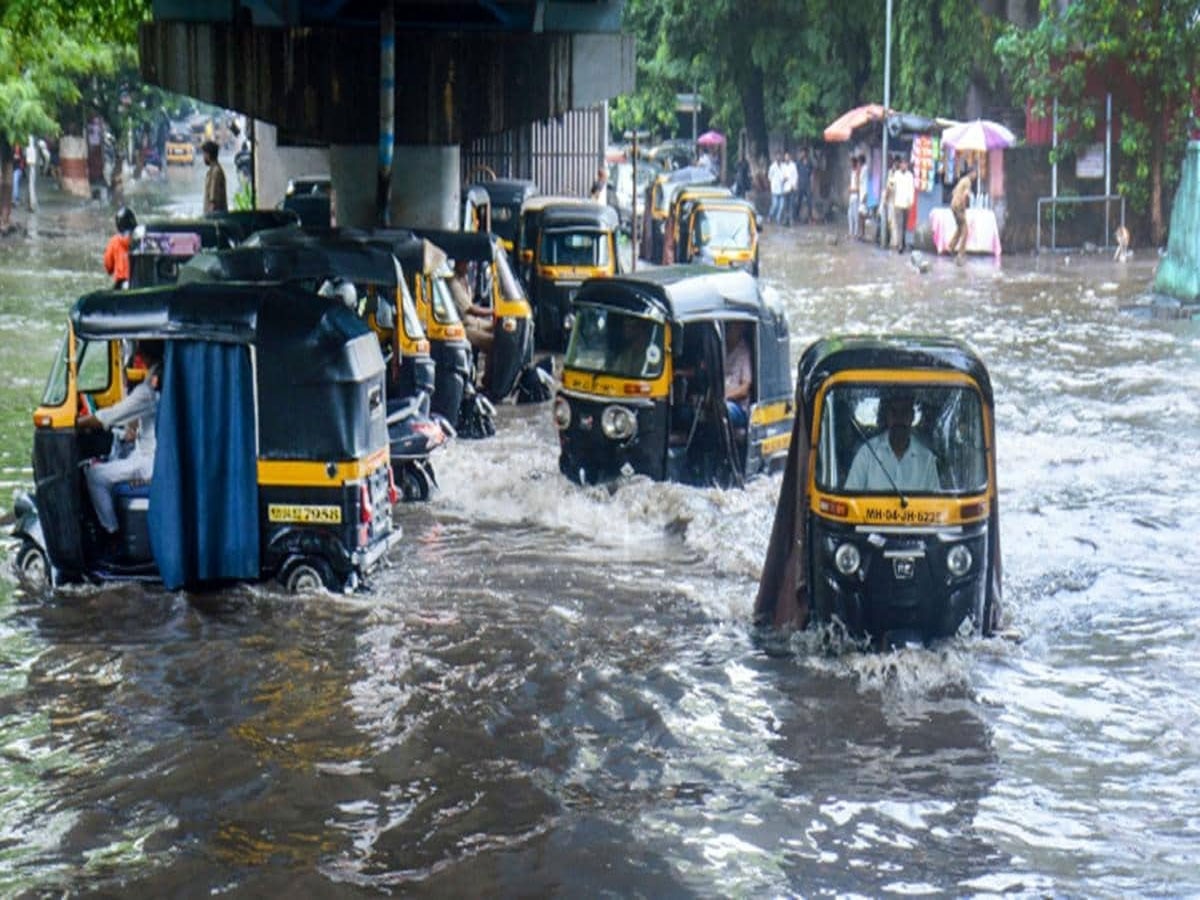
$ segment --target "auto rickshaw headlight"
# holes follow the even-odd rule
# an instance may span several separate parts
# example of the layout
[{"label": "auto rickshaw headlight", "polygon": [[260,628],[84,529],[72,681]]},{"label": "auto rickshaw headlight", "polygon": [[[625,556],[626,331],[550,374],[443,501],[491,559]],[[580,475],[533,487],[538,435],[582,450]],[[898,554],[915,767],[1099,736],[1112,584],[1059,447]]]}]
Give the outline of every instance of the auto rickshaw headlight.
[{"label": "auto rickshaw headlight", "polygon": [[569,402],[564,398],[560,396],[555,399],[553,413],[555,426],[560,430],[565,430],[570,426],[572,417],[571,408]]},{"label": "auto rickshaw headlight", "polygon": [[630,410],[623,406],[614,405],[606,407],[601,416],[601,427],[605,436],[614,440],[628,440],[637,434],[637,418]]},{"label": "auto rickshaw headlight", "polygon": [[847,542],[840,545],[837,549],[834,556],[835,565],[840,573],[847,576],[852,575],[857,572],[861,563],[861,553],[855,545]]},{"label": "auto rickshaw headlight", "polygon": [[503,331],[511,333],[516,331],[517,327],[517,321],[515,317],[509,316],[505,316],[501,318],[501,326]]},{"label": "auto rickshaw headlight", "polygon": [[956,577],[960,577],[964,575],[970,570],[973,560],[970,550],[964,544],[956,544],[947,552],[946,562],[949,572]]}]

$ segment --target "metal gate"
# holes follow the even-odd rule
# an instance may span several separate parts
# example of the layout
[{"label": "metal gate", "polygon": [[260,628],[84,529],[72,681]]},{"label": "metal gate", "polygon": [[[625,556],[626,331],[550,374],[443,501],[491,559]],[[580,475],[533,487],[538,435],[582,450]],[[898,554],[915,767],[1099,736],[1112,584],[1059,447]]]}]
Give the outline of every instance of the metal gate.
[{"label": "metal gate", "polygon": [[598,169],[603,163],[608,137],[607,104],[601,104],[588,108],[569,111],[557,119],[523,126],[509,131],[479,139],[461,148],[460,163],[465,183],[487,180],[492,175],[501,178],[525,178],[534,181],[542,193],[587,196]]}]

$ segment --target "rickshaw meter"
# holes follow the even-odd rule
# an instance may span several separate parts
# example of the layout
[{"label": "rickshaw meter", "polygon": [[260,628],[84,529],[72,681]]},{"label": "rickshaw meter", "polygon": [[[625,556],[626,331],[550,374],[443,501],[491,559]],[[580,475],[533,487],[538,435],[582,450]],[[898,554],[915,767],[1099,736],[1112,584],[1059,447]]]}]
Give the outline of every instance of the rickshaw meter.
[{"label": "rickshaw meter", "polygon": [[957,577],[965,575],[970,569],[973,561],[971,552],[967,547],[961,544],[957,544],[950,549],[947,555],[947,567],[951,574]]},{"label": "rickshaw meter", "polygon": [[861,558],[858,548],[853,543],[842,543],[835,552],[835,565],[840,573],[848,576],[854,574],[860,566]]}]

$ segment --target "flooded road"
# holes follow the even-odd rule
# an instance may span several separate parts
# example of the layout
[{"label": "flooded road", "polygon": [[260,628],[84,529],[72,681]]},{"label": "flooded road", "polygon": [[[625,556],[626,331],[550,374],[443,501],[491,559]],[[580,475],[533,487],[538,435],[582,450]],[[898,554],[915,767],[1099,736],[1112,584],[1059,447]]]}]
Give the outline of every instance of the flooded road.
[{"label": "flooded road", "polygon": [[[1101,257],[973,259],[961,270],[943,258],[924,276],[896,254],[833,241],[834,231],[796,230],[766,235],[763,278],[789,311],[795,359],[809,340],[834,331],[946,333],[971,340],[989,365],[995,387],[1007,620],[1024,641],[970,641],[877,657],[824,657],[804,637],[768,649],[753,641],[748,621],[779,487],[778,476],[729,493],[634,481],[614,491],[573,486],[560,476],[549,407],[501,407],[496,439],[455,444],[435,460],[443,488],[430,504],[401,511],[407,542],[367,596],[290,598],[268,588],[244,588],[201,601],[138,587],[74,590],[37,603],[0,580],[0,894],[95,890],[152,895],[678,896],[1035,894],[1179,896],[1200,893],[1200,619],[1194,537],[1200,530],[1196,467],[1200,454],[1200,331],[1195,323],[1138,321],[1117,312],[1151,282],[1150,251],[1121,266]],[[70,300],[105,283],[99,263],[111,216],[98,209],[44,214],[37,239],[0,242],[0,452],[4,495],[29,482],[30,421]],[[141,199],[170,208],[179,190]]]}]

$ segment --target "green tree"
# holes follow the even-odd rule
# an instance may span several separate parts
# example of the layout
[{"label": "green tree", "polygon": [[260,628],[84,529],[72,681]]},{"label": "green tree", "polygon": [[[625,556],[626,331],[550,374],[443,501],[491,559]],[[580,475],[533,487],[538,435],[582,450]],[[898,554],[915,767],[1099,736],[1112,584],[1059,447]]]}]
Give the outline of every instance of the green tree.
[{"label": "green tree", "polygon": [[150,16],[150,0],[81,0],[75,4],[66,0],[0,0],[0,230],[9,228],[11,215],[12,144],[26,141],[30,134],[52,136],[61,133],[64,114],[84,99],[84,87],[97,87],[124,67],[136,67],[137,25]]},{"label": "green tree", "polygon": [[1200,58],[1200,18],[1195,0],[1157,0],[1153,3],[1130,3],[1125,0],[1074,0],[1063,9],[1053,0],[1042,0],[1040,22],[1032,29],[1007,28],[994,45],[1019,97],[1032,97],[1043,114],[1058,99],[1059,158],[1076,151],[1079,143],[1091,141],[1099,114],[1096,98],[1088,95],[1088,84],[1100,82],[1122,100],[1120,155],[1118,186],[1136,212],[1149,212],[1154,243],[1161,244],[1166,234],[1164,202],[1169,184],[1177,178],[1175,161],[1181,158],[1192,106],[1195,75]]}]

